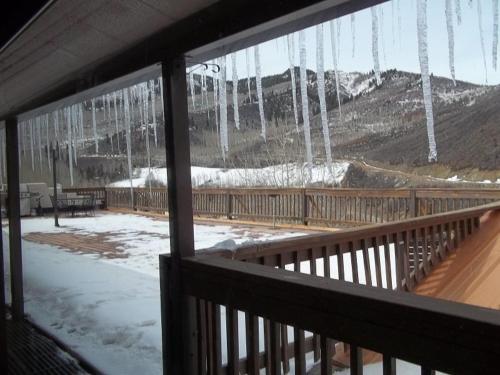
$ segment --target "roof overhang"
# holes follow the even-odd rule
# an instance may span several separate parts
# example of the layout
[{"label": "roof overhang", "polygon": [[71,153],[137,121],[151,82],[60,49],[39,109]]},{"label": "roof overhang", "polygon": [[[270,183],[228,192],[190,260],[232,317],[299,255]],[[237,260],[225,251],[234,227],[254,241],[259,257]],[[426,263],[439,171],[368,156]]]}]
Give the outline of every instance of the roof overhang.
[{"label": "roof overhang", "polygon": [[112,2],[105,0],[82,2],[76,0],[52,1],[13,41],[0,50],[0,118],[17,115],[70,96],[78,99],[77,93],[140,70],[175,56],[186,55],[190,64],[194,64],[241,49],[341,16],[381,3],[387,0],[296,0],[274,1],[236,0],[192,0],[188,1],[172,0],[149,0]]}]

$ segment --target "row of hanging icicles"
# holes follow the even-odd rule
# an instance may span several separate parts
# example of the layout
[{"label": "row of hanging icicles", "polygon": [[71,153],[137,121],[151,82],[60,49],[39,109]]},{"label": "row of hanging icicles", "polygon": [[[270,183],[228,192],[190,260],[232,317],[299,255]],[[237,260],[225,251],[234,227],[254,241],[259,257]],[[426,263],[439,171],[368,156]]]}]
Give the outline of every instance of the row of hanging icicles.
[{"label": "row of hanging icicles", "polygon": [[[162,79],[153,79],[133,86],[106,94],[83,103],[76,104],[20,122],[18,126],[19,138],[20,162],[30,163],[33,171],[39,166],[41,171],[45,164],[52,169],[50,151],[54,146],[67,157],[71,186],[74,181],[73,168],[78,165],[78,153],[92,141],[95,147],[95,154],[99,156],[99,140],[105,134],[110,135],[111,154],[127,154],[129,180],[132,188],[132,131],[134,124],[139,124],[145,141],[149,171],[151,167],[151,152],[150,137],[154,137],[154,146],[158,147],[157,126],[157,113],[155,106],[157,89],[163,98]],[[325,95],[324,66],[324,32],[329,28],[339,114],[342,117],[338,69],[340,29],[341,18],[316,26],[317,87],[320,104],[320,112],[326,159],[329,166],[332,162],[332,157]],[[418,49],[429,146],[429,162],[437,161],[430,77],[428,62],[427,33],[427,0],[417,0],[417,25]],[[226,55],[212,62],[221,68],[213,73],[213,108],[223,160],[229,151],[226,76]],[[300,75],[300,91],[302,111],[302,122],[306,152],[306,162],[309,172],[313,162],[307,93],[306,52],[306,34],[304,30],[298,32]],[[445,0],[445,14],[448,37],[450,75],[455,83],[454,42],[454,17],[457,25],[461,25],[461,0]],[[372,56],[376,85],[382,84],[379,55],[379,37],[383,40],[383,29],[384,15],[382,6],[371,7],[372,31]],[[266,141],[266,132],[259,46],[255,45],[253,51],[258,108],[260,117],[262,139]],[[194,71],[188,73],[189,85],[193,110],[205,110],[210,118],[207,82],[207,70],[203,69],[200,76],[201,103],[196,103]],[[299,122],[295,70],[295,35],[286,35],[292,91],[293,111],[296,128],[299,133]],[[493,69],[497,68],[498,22],[498,0],[492,0],[493,10]],[[392,0],[393,41],[397,21],[398,34],[401,40],[401,23],[400,0]],[[482,22],[481,0],[476,0],[481,47],[486,78],[487,70]],[[234,124],[240,130],[238,96],[238,84],[232,84]],[[0,177],[6,176],[5,159],[4,133],[0,132],[0,155],[3,161],[0,165]],[[248,97],[251,103],[250,70],[251,49],[245,49]],[[231,53],[232,82],[239,82],[235,53]],[[90,105],[92,126],[91,132],[84,126],[83,113]],[[352,40],[352,54],[355,55],[355,14],[350,14]],[[97,126],[96,112],[102,111],[101,126]],[[473,6],[473,0],[468,0],[469,6]],[[163,115],[163,100],[159,100],[161,104]]]}]

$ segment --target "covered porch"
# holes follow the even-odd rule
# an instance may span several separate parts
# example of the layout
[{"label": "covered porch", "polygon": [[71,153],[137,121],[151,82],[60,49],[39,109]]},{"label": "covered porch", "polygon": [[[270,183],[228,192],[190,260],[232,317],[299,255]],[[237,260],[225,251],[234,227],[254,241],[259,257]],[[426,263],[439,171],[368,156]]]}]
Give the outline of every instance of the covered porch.
[{"label": "covered porch", "polygon": [[[277,241],[229,250],[225,249],[195,252],[193,213],[196,208],[231,218],[236,215],[272,219],[276,214],[276,206],[270,204],[265,212],[235,211],[236,192],[193,193],[190,175],[190,151],[186,77],[186,68],[211,58],[378,4],[382,0],[272,1],[257,5],[249,1],[195,1],[186,5],[173,2],[179,11],[166,27],[160,22],[149,27],[137,20],[140,35],[117,48],[114,40],[105,40],[106,53],[93,54],[73,64],[61,64],[61,72],[52,70],[34,77],[35,71],[25,67],[0,83],[6,100],[0,107],[0,115],[6,131],[7,148],[9,243],[12,302],[10,307],[13,321],[25,322],[19,179],[18,116],[26,112],[43,111],[59,101],[69,104],[91,94],[125,86],[139,77],[160,71],[164,89],[166,155],[168,171],[168,192],[158,192],[153,203],[143,197],[115,192],[113,197],[102,194],[126,206],[142,205],[168,211],[171,255],[160,255],[161,323],[163,348],[163,373],[168,374],[280,374],[292,371],[296,374],[332,374],[334,369],[355,375],[370,371],[381,371],[386,374],[407,373],[396,360],[412,363],[411,371],[427,375],[440,371],[456,374],[498,374],[500,323],[499,311],[408,293],[418,290],[449,256],[469,251],[472,242],[481,236],[482,227],[498,219],[500,205],[494,198],[472,195],[467,198],[475,204],[448,207],[449,199],[438,196],[447,205],[436,209],[416,205],[416,192],[397,192],[391,197],[393,210],[372,204],[373,195],[360,196],[355,192],[345,193],[354,203],[332,212],[344,221],[355,221],[364,225],[331,233]],[[296,197],[297,209],[290,217],[301,224],[337,218],[314,208],[323,191],[303,191],[284,194]],[[16,367],[7,359],[15,357],[12,335],[3,333],[9,328],[6,318],[3,267],[1,281],[1,359],[6,373],[15,373]],[[202,206],[207,194],[218,195],[219,206]],[[51,2],[40,16],[62,11]],[[14,359],[19,364],[33,353],[25,353]],[[28,77],[32,78],[27,85],[19,85]]]}]

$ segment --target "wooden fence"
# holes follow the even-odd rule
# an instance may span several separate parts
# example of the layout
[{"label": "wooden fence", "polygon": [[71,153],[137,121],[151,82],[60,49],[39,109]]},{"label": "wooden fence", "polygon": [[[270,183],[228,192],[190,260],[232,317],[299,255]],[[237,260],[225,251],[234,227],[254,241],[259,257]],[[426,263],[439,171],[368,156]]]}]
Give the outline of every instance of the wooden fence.
[{"label": "wooden fence", "polygon": [[[234,251],[213,249],[197,252],[195,257],[184,259],[182,268],[185,292],[196,298],[197,324],[198,373],[203,374],[258,374],[261,368],[272,374],[286,373],[290,368],[290,360],[294,357],[295,374],[305,374],[307,353],[312,353],[315,362],[321,361],[321,374],[331,374],[337,341],[350,343],[350,374],[362,374],[362,346],[383,354],[384,374],[395,374],[394,356],[421,365],[423,374],[431,374],[433,369],[454,373],[498,373],[500,323],[497,316],[483,309],[406,294],[394,294],[391,290],[410,291],[439,263],[463,241],[480,229],[480,217],[489,210],[500,210],[500,202],[477,207],[405,220],[395,223],[378,224],[343,230],[338,232],[270,242],[239,248]],[[168,264],[161,267],[163,291],[168,291]],[[247,354],[243,355],[239,346],[240,341],[246,342]],[[311,274],[292,277],[284,270]],[[222,342],[227,353],[227,361],[222,362]],[[352,281],[351,287],[331,279]],[[161,262],[171,262],[167,256],[162,256]],[[376,288],[366,288],[354,284],[366,284]],[[244,314],[243,327],[239,317]]]},{"label": "wooden fence", "polygon": [[[309,225],[338,226],[393,222],[404,219],[468,208],[500,200],[500,190],[488,189],[350,189],[256,189],[193,189],[193,215],[200,216],[223,217],[229,219],[250,220]],[[135,188],[132,194],[129,188],[105,188],[107,208],[126,208],[164,213],[168,212],[168,196],[165,188]],[[104,189],[95,189],[101,194]]]}]

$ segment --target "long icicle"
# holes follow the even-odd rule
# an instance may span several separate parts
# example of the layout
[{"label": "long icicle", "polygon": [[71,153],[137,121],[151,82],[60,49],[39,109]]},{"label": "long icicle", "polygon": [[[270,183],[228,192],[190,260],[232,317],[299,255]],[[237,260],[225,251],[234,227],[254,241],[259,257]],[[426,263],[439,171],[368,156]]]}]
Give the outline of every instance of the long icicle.
[{"label": "long icicle", "polygon": [[97,155],[99,152],[99,148],[97,132],[96,116],[95,111],[96,113],[95,102],[95,98],[92,98],[91,103],[92,119],[93,133],[95,145],[95,151]]},{"label": "long icicle", "polygon": [[381,84],[380,72],[379,53],[378,30],[378,18],[377,11],[376,7],[371,7],[372,31],[372,53],[374,68],[375,77],[377,86]]},{"label": "long icicle", "polygon": [[35,165],[34,146],[34,138],[33,119],[30,119],[29,121],[30,133],[30,143],[31,157],[32,171],[36,170],[35,169]]},{"label": "long icicle", "polygon": [[337,100],[338,102],[339,116],[341,119],[342,115],[341,108],[340,87],[339,76],[338,72],[337,49],[336,47],[337,43],[337,35],[335,29],[335,21],[331,20],[329,25],[330,27],[332,56],[336,87]]},{"label": "long icicle", "polygon": [[453,13],[451,0],[445,0],[445,13],[447,29],[448,39],[449,64],[450,72],[454,84],[456,87],[455,74],[455,65],[454,58],[455,60],[454,43],[454,34],[453,17]]},{"label": "long icicle", "polygon": [[115,119],[115,124],[117,139],[117,148],[118,154],[121,154],[120,143],[120,134],[118,118],[117,103],[116,92],[117,91],[113,92],[113,103]]},{"label": "long icicle", "polygon": [[78,164],[78,117],[76,111],[76,105],[72,105],[70,110],[71,112],[73,128],[73,143],[74,161],[74,165],[77,166]]},{"label": "long icicle", "polygon": [[233,87],[232,91],[233,101],[233,108],[235,127],[240,130],[239,110],[238,105],[239,105],[238,100],[238,77],[237,68],[236,53],[232,53],[231,55],[232,65],[232,81]]},{"label": "long icicle", "polygon": [[247,78],[248,94],[249,104],[253,103],[252,102],[251,93],[250,72],[250,62],[249,53],[249,49],[248,47],[245,51],[246,57],[246,68]]},{"label": "long icicle", "polygon": [[147,157],[148,171],[148,179],[147,177],[148,183],[149,192],[150,200],[152,196],[151,173],[151,159],[149,129],[149,110],[148,99],[149,93],[148,86],[148,82],[145,82],[142,86],[142,91],[144,110],[144,121],[145,137]]},{"label": "long icicle", "polygon": [[46,142],[48,165],[49,171],[51,171],[52,170],[51,165],[50,144],[49,129],[49,115],[47,112],[44,116],[46,131]]},{"label": "long icicle", "polygon": [[302,107],[302,111],[304,134],[306,150],[306,168],[307,174],[306,183],[311,182],[312,172],[312,150],[310,129],[308,104],[307,83],[307,73],[306,66],[307,62],[306,39],[304,29],[299,32],[300,77],[300,83]]},{"label": "long icicle", "polygon": [[353,59],[355,57],[356,45],[356,30],[355,25],[356,27],[355,15],[353,12],[350,17],[351,23],[351,29],[352,47],[352,55]]},{"label": "long icicle", "polygon": [[288,34],[287,38],[288,50],[288,55],[290,67],[291,82],[292,88],[292,94],[293,108],[294,116],[296,127],[296,131],[299,132],[298,123],[297,97],[296,92],[296,86],[295,67],[294,62],[295,58],[294,33]]},{"label": "long icicle", "polygon": [[219,98],[218,87],[219,85],[217,75],[218,77],[218,73],[214,73],[213,76],[213,89],[214,105],[215,121],[216,129],[217,141],[220,146],[220,130],[219,115],[218,110],[219,112]]},{"label": "long icicle", "polygon": [[499,12],[499,0],[492,0],[493,14],[493,27],[492,50],[492,62],[493,68],[496,72],[497,68],[498,45],[498,34]]},{"label": "long icicle", "polygon": [[428,139],[429,143],[429,150],[428,161],[433,162],[437,161],[437,154],[434,130],[434,124],[432,98],[432,90],[429,72],[428,59],[427,34],[427,0],[417,0],[417,27],[418,49],[421,74],[424,103],[426,114]]},{"label": "long icicle", "polygon": [[325,88],[324,65],[324,56],[323,25],[321,24],[316,26],[316,48],[317,76],[318,94],[320,105],[320,109],[325,151],[328,168],[331,172],[332,160],[330,138],[328,123],[328,117],[326,107]]},{"label": "long icicle", "polygon": [[190,71],[189,74],[189,80],[190,92],[192,101],[193,111],[194,112],[196,111],[195,100],[195,90],[194,75],[193,71]]},{"label": "long icicle", "polygon": [[484,36],[482,20],[482,12],[481,1],[478,0],[477,3],[478,24],[479,30],[481,48],[485,73],[485,83],[488,84],[488,74],[485,49]]},{"label": "long icicle", "polygon": [[[152,116],[153,116],[152,120],[154,137],[155,143],[155,147],[158,147],[157,128],[156,106],[156,98],[155,85],[155,81],[153,78],[150,82],[151,103],[152,109]],[[203,98],[203,91],[201,97]]]},{"label": "long icicle", "polygon": [[131,121],[129,103],[129,89],[123,89],[124,109],[124,122],[126,133],[127,160],[129,176],[130,188],[131,200],[132,208],[134,204],[133,180],[132,179],[133,175],[132,168],[131,133]]},{"label": "long icicle", "polygon": [[226,72],[226,56],[222,56],[220,59],[220,73],[219,86],[220,108],[220,140],[222,152],[223,160],[226,161],[226,156],[229,150],[228,143],[228,137],[227,114],[227,98],[226,79],[227,81]]},{"label": "long icicle", "polygon": [[109,133],[110,138],[111,150],[111,154],[115,155],[114,154],[113,134],[111,121],[111,104],[110,93],[106,94],[106,98],[107,118],[107,133]]},{"label": "long icicle", "polygon": [[72,187],[74,185],[73,168],[73,161],[72,138],[72,129],[70,112],[70,108],[66,107],[64,110],[66,118],[67,130],[68,140],[67,138],[68,152],[68,160],[70,176],[70,183]]},{"label": "long icicle", "polygon": [[41,120],[41,116],[36,117],[37,135],[38,147],[39,155],[40,169],[40,173],[42,173],[43,169],[43,162],[42,151],[41,132],[41,126],[42,128]]},{"label": "long icicle", "polygon": [[266,142],[266,122],[264,113],[262,85],[261,76],[261,69],[260,58],[259,45],[255,45],[254,48],[255,70],[256,72],[256,83],[258,102],[259,111],[261,123],[261,136]]},{"label": "long icicle", "polygon": [[379,17],[380,37],[380,42],[382,53],[383,58],[384,66],[387,70],[387,64],[385,46],[384,19],[384,15],[383,4],[380,4],[378,8],[379,10]]}]

